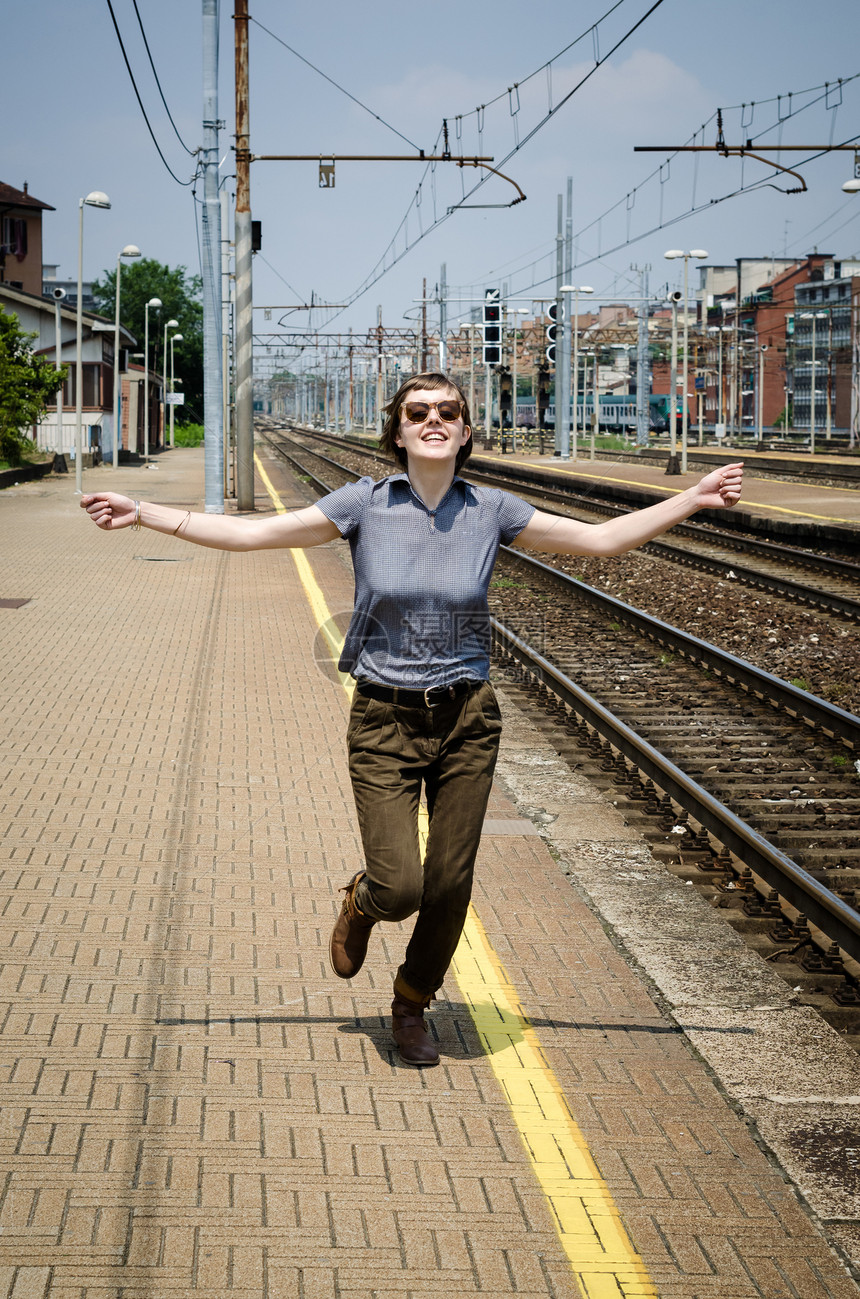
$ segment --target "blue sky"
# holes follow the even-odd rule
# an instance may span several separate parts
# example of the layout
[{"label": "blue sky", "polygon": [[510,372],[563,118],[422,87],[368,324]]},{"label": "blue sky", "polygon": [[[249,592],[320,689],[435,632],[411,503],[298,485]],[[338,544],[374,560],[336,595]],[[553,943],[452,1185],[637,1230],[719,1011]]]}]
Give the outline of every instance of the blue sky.
[{"label": "blue sky", "polygon": [[[524,300],[551,293],[557,196],[573,176],[578,280],[613,298],[635,292],[630,265],[650,263],[652,287],[679,281],[681,264],[663,261],[666,248],[704,248],[712,262],[732,262],[737,256],[802,255],[814,247],[845,256],[860,254],[860,195],[849,199],[840,187],[853,173],[853,155],[835,153],[799,167],[807,193],[788,196],[768,186],[713,204],[743,183],[774,177],[767,167],[706,155],[673,159],[632,152],[635,144],[683,144],[705,123],[704,143],[715,143],[714,110],[723,105],[727,141],[753,135],[767,157],[766,143],[824,144],[852,139],[860,130],[860,79],[819,101],[798,92],[860,73],[857,0],[780,0],[779,5],[758,0],[663,0],[662,4],[544,127],[502,167],[529,196],[520,206],[457,211],[402,255],[406,244],[462,197],[461,182],[474,183],[474,173],[441,164],[416,193],[424,168],[415,163],[338,164],[335,190],[318,189],[316,163],[254,163],[251,204],[263,227],[263,255],[254,260],[255,304],[275,306],[309,298],[352,303],[330,328],[362,332],[375,323],[378,303],[388,325],[413,314],[424,276],[432,288],[445,261],[454,318],[487,286],[505,283]],[[409,152],[396,130],[429,152],[446,117],[458,152],[456,118],[461,115],[462,149],[503,158],[562,96],[647,12],[651,0],[626,0],[591,33],[612,0],[522,4],[508,0],[436,0],[433,6],[328,0],[302,6],[251,0],[251,145],[254,152]],[[119,247],[134,241],[147,255],[196,270],[198,258],[193,198],[170,178],[154,150],[129,83],[105,0],[43,0],[11,9],[4,18],[6,102],[16,104],[15,127],[4,134],[0,179],[29,191],[58,209],[44,217],[44,258],[68,277],[76,272],[77,201],[92,188],[109,193],[112,211],[86,213],[85,276],[114,265]],[[137,0],[156,66],[179,131],[192,148],[201,143],[201,5]],[[194,169],[163,112],[130,0],[112,1],[156,135],[173,169],[186,180]],[[232,5],[221,8],[221,114],[225,178],[233,171]],[[396,128],[388,129],[301,63],[263,30],[262,23]],[[471,202],[506,203],[515,191],[498,179],[484,185]],[[356,297],[390,244],[399,261],[367,291]],[[584,39],[553,62],[552,73],[525,79],[585,31]],[[639,239],[640,234],[694,207],[704,210]],[[474,109],[502,96],[484,112],[480,140]],[[520,81],[519,104],[507,92]]]}]

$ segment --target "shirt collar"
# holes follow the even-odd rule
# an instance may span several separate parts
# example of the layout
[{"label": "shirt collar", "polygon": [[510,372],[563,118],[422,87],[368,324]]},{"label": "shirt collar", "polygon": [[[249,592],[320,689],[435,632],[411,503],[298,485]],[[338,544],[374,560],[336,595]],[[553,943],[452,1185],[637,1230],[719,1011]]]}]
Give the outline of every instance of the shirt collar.
[{"label": "shirt collar", "polygon": [[[410,491],[414,491],[407,472],[404,471],[396,474],[390,475],[388,480],[390,483],[401,482],[406,484]],[[450,487],[459,484],[465,489],[468,485],[464,479],[455,474]]]}]

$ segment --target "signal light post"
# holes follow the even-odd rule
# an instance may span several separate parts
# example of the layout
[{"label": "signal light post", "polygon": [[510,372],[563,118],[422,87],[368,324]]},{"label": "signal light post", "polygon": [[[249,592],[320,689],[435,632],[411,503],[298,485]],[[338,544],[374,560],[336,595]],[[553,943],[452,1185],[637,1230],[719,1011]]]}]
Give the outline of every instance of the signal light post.
[{"label": "signal light post", "polygon": [[549,366],[545,363],[541,363],[538,368],[537,377],[536,410],[536,421],[538,432],[540,454],[543,454],[543,439],[545,428],[545,419],[547,408],[549,404]]},{"label": "signal light post", "polygon": [[482,314],[483,332],[482,357],[485,368],[485,433],[488,443],[491,436],[492,422],[492,366],[501,363],[501,312],[499,289],[486,289]]},{"label": "signal light post", "polygon": [[[567,296],[567,302],[569,307],[571,292],[573,296],[572,324],[573,328],[573,354],[571,391],[573,415],[572,422],[572,459],[576,461],[578,450],[578,405],[579,383],[579,345],[578,300],[579,294],[593,294],[592,286],[576,286],[568,284],[562,286],[562,290]],[[585,400],[583,395],[583,430]]]},{"label": "signal light post", "polygon": [[503,455],[506,447],[505,431],[507,427],[511,422],[512,392],[512,377],[510,369],[502,365],[499,369],[499,415],[501,448]]}]

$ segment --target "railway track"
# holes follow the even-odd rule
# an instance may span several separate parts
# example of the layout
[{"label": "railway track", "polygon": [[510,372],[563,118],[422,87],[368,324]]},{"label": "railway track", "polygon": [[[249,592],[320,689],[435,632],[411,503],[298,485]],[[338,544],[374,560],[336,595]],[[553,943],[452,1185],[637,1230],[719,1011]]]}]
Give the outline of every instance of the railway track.
[{"label": "railway track", "polygon": [[[855,621],[860,620],[860,563],[834,556],[745,536],[709,525],[687,521],[672,528],[672,540],[661,539],[641,548],[642,552],[658,555],[689,568],[725,577],[812,608],[820,608]],[[521,475],[515,478],[485,466],[473,457],[464,469],[462,476],[513,491],[548,512],[559,512],[591,523],[629,511],[626,507],[596,500],[592,494],[540,485],[530,488]],[[330,435],[300,433],[306,444],[316,440],[336,449],[342,460],[355,456],[368,464],[391,465],[383,456]]]},{"label": "railway track", "polygon": [[[583,583],[525,553],[502,548],[491,592],[497,667],[508,690],[529,709],[568,762],[614,786],[615,800],[646,832],[667,864],[697,885],[814,1006],[860,1048],[860,718],[733,655]],[[324,492],[361,472],[294,443],[289,453],[277,437],[297,471]]]}]

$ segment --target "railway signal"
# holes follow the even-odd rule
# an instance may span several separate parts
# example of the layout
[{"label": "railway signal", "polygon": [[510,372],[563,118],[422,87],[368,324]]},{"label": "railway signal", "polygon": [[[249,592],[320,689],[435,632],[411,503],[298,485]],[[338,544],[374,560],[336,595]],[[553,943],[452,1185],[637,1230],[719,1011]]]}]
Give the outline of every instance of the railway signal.
[{"label": "railway signal", "polygon": [[483,307],[483,340],[482,357],[484,365],[498,365],[501,361],[501,310],[499,289],[486,289]]},{"label": "railway signal", "polygon": [[564,307],[554,302],[548,306],[548,314],[551,322],[546,328],[547,345],[546,350],[546,359],[550,364],[555,365],[556,359],[556,343],[560,339],[564,316]]}]

